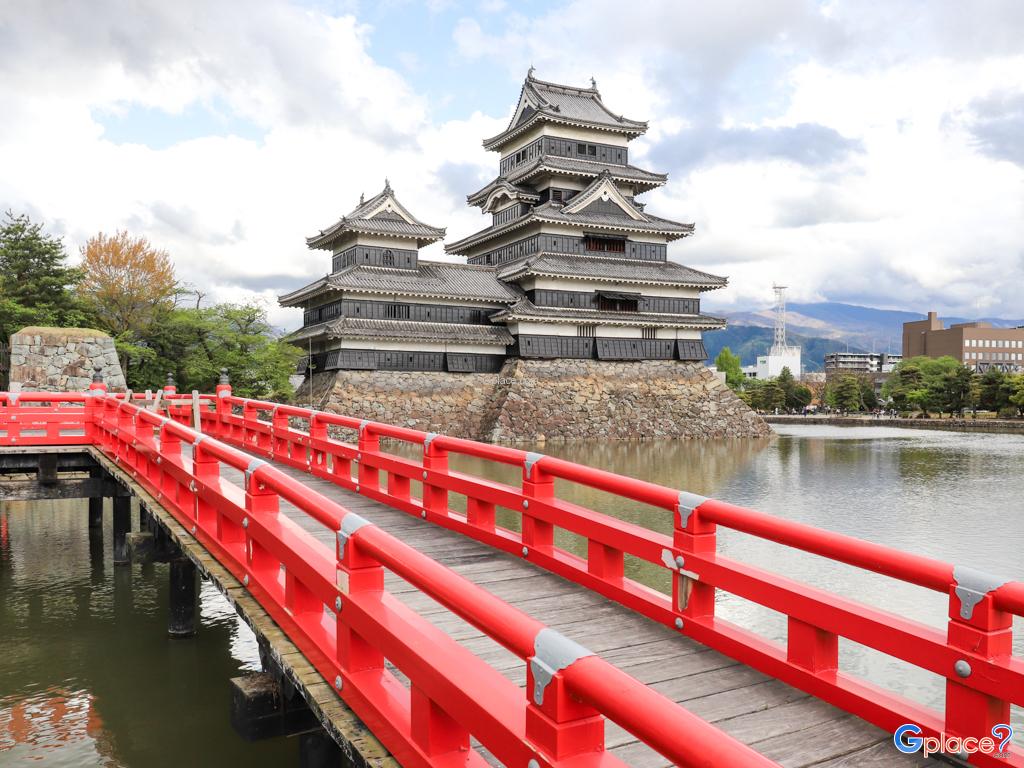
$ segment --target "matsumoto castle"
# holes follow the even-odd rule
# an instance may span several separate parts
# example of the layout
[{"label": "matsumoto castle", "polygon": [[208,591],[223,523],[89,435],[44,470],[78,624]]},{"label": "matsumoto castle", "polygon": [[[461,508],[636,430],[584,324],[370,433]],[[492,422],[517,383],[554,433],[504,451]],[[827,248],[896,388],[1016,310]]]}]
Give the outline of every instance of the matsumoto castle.
[{"label": "matsumoto castle", "polygon": [[508,358],[567,358],[612,361],[657,360],[703,361],[706,355],[701,332],[725,327],[724,320],[700,314],[700,293],[725,286],[727,280],[667,260],[667,243],[691,235],[695,227],[648,213],[638,196],[666,183],[667,176],[629,164],[629,142],[646,131],[647,123],[620,116],[605,106],[593,80],[587,89],[535,80],[532,69],[524,82],[514,116],[505,131],[484,141],[484,148],[499,153],[498,176],[466,199],[491,217],[488,227],[444,247],[447,253],[465,258],[465,263],[420,260],[418,250],[445,237],[445,229],[422,222],[400,202],[390,185],[332,225],[306,240],[309,247],[332,252],[331,274],[280,298],[282,306],[304,308],[304,324],[289,340],[310,349],[312,369],[318,372],[344,369],[471,372],[498,372]]}]

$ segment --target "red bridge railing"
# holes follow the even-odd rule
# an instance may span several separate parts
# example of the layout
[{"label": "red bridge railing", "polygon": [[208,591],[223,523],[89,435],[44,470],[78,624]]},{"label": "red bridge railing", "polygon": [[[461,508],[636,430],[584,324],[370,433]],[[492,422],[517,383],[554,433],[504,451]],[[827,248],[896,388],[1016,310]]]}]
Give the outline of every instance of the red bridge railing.
[{"label": "red bridge railing", "polygon": [[[164,394],[174,419],[137,405],[133,396],[107,395],[99,384],[86,395],[27,394],[16,396],[0,393],[0,446],[93,444],[149,492],[240,580],[356,713],[405,766],[488,765],[471,743],[475,739],[507,766],[605,768],[624,764],[604,750],[605,718],[613,721],[674,763],[683,766],[773,766],[770,761],[563,636],[266,463],[216,438],[215,433],[237,431],[229,439],[248,448],[261,442],[299,464],[292,447],[309,438],[279,423],[268,432],[255,416],[263,406],[242,401],[249,416],[231,417],[229,389],[220,387],[217,400]],[[527,664],[526,692],[383,589],[384,569],[394,573],[491,637]],[[333,553],[291,518],[279,514],[282,499],[335,533],[336,547]],[[361,458],[340,459],[349,449],[325,436],[323,447],[342,462]],[[180,423],[194,418],[201,412],[203,433]],[[408,688],[385,664],[386,659],[409,680]]]},{"label": "red bridge railing", "polygon": [[[539,454],[296,407],[234,397],[226,386],[200,410],[203,431],[246,450],[303,470],[371,498],[521,557],[608,597],[732,657],[892,732],[907,722],[919,725],[925,736],[991,737],[993,726],[1010,722],[1010,705],[1024,706],[1024,661],[1012,654],[1012,616],[1024,616],[1024,585],[975,570],[908,553],[696,495]],[[717,553],[717,525],[948,595],[949,611],[946,631],[810,586]],[[937,711],[838,669],[840,636],[945,678],[945,711]],[[556,478],[664,509],[675,521],[672,537],[558,499],[553,489]],[[787,643],[776,643],[716,616],[714,596],[720,589],[787,615]],[[522,468],[522,482],[516,487],[449,469],[449,456],[459,455]],[[663,594],[624,576],[625,554],[672,571],[672,595]],[[991,766],[1024,766],[1024,751],[1012,745],[1005,756],[974,754],[972,764]],[[587,557],[580,557],[555,545],[554,528],[562,528],[587,540]],[[418,461],[381,450],[381,438],[422,448]],[[501,507],[521,515],[521,532],[497,525],[495,513]],[[449,493],[465,495],[468,506],[464,514],[449,508]],[[172,405],[171,414],[184,421],[196,415],[187,405]],[[412,483],[422,484],[421,498],[411,496]]]}]

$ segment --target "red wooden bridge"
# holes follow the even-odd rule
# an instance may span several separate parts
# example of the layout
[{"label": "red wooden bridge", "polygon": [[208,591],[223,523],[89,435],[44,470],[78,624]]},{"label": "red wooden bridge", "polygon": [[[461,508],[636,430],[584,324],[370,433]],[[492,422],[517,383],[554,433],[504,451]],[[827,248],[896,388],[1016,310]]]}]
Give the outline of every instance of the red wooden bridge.
[{"label": "red wooden bridge", "polygon": [[[993,729],[1010,721],[1011,705],[1024,706],[1024,662],[1012,653],[1012,616],[1024,616],[1024,584],[537,453],[234,396],[226,383],[212,395],[178,395],[171,386],[154,396],[108,394],[98,382],[87,394],[0,394],[0,451],[13,454],[87,451],[148,510],[150,524],[163,526],[254,624],[256,613],[273,620],[258,628],[282,665],[301,672],[293,677],[330,733],[354,764],[421,766],[501,765],[522,768],[634,765],[729,766],[891,766],[932,764],[932,759],[897,751],[891,734],[906,723],[923,737],[957,737],[944,758],[981,766],[1024,766],[1024,751],[1009,744],[998,754]],[[719,525],[949,596],[948,627],[928,626],[726,557],[715,550]],[[944,711],[930,709],[839,669],[840,636],[946,679]],[[558,498],[556,480],[659,508],[674,521],[672,536],[655,532]],[[781,645],[715,616],[715,594],[720,589],[788,616],[788,641]],[[449,468],[452,455],[510,466],[522,480],[503,484]],[[656,591],[625,576],[627,556],[670,571],[672,594]],[[585,558],[557,545],[556,529],[586,540]],[[463,497],[465,512],[453,508],[453,499]],[[500,525],[513,512],[519,525]]]}]

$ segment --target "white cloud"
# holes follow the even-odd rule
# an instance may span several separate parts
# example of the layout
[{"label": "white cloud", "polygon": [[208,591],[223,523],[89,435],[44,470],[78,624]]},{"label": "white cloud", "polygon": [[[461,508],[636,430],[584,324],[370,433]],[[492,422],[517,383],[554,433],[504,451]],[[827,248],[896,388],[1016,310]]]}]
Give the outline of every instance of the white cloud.
[{"label": "white cloud", "polygon": [[[760,3],[650,2],[624,8],[611,0],[574,0],[531,18],[491,0],[452,27],[453,60],[489,71],[508,97],[501,115],[461,109],[466,119],[434,122],[429,105],[406,80],[439,55],[414,39],[393,54],[407,76],[381,65],[367,51],[375,32],[354,18],[275,1],[136,3],[129,14],[114,0],[84,4],[0,6],[0,206],[27,211],[65,234],[72,251],[95,231],[126,227],[171,250],[182,278],[210,290],[211,298],[273,297],[327,271],[330,254],[306,249],[303,238],[353,208],[361,192],[376,193],[386,176],[415,215],[460,237],[487,223],[463,198],[494,175],[497,162],[479,143],[505,126],[527,66],[534,62],[541,78],[580,83],[594,75],[610,108],[651,121],[651,131],[630,148],[634,163],[670,172],[670,185],[648,196],[651,212],[697,224],[697,234],[672,246],[672,257],[731,277],[731,287],[714,295],[713,302],[744,306],[769,299],[772,280],[787,281],[793,299],[830,299],[971,314],[981,301],[992,313],[1024,317],[1018,287],[1024,279],[1024,166],[1013,140],[1024,100],[1024,3],[994,1],[986,4],[780,0]],[[225,117],[220,128],[160,148],[112,141],[103,125],[134,118],[143,109],[174,126],[208,114]],[[458,100],[458,69],[452,64],[452,84],[441,89]],[[274,319],[293,324],[297,315],[274,307]],[[443,259],[439,245],[424,254]]]}]

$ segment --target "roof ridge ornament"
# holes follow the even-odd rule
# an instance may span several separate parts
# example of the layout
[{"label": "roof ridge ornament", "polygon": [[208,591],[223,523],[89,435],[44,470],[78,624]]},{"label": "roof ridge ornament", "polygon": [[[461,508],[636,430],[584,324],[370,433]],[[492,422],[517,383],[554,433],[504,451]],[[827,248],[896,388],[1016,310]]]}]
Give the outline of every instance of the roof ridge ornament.
[{"label": "roof ridge ornament", "polygon": [[389,179],[386,176],[385,180],[384,193],[389,194],[393,194]]},{"label": "roof ridge ornament", "polygon": [[534,76],[535,68],[532,62],[528,70],[527,75],[527,79],[530,80],[534,79]]},{"label": "roof ridge ornament", "polygon": [[591,85],[591,89],[595,91],[597,90],[597,85],[596,80],[593,75],[592,75],[590,79]]}]

